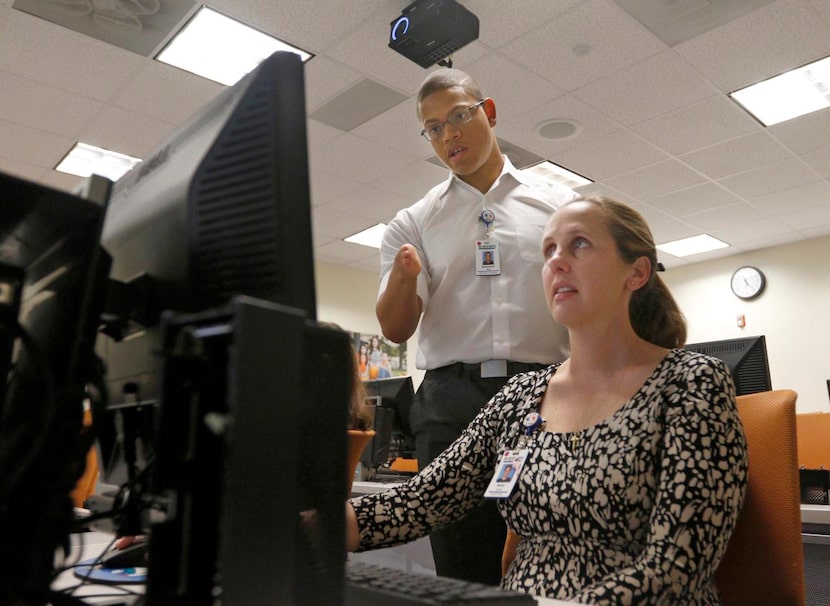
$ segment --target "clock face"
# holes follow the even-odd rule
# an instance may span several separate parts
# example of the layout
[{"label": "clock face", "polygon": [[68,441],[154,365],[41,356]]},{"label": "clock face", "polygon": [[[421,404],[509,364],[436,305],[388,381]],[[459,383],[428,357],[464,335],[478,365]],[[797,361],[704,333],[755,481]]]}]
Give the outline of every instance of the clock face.
[{"label": "clock face", "polygon": [[749,266],[739,268],[735,271],[731,279],[731,288],[735,295],[744,299],[750,299],[760,295],[765,286],[765,276],[759,269]]}]

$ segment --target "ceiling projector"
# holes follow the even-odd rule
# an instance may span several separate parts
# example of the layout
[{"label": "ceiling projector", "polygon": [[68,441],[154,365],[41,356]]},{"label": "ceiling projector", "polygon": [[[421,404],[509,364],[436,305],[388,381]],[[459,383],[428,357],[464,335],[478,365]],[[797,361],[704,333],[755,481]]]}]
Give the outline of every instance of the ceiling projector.
[{"label": "ceiling projector", "polygon": [[452,63],[446,60],[452,53],[478,38],[479,32],[479,20],[474,14],[454,0],[416,0],[402,10],[402,15],[391,22],[389,47],[426,69],[436,63],[450,67]]}]

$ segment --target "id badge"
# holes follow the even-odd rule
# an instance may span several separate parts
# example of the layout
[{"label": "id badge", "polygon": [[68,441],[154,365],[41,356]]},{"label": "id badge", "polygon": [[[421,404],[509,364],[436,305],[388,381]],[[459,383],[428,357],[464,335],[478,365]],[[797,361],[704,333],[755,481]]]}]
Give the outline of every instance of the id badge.
[{"label": "id badge", "polygon": [[489,484],[487,489],[484,494],[484,498],[491,498],[496,499],[509,497],[512,494],[529,452],[526,448],[517,450],[508,450],[503,453],[496,467],[496,472]]},{"label": "id badge", "polygon": [[496,275],[500,274],[500,264],[498,243],[494,240],[477,240],[475,246],[476,274],[481,276],[488,275]]}]

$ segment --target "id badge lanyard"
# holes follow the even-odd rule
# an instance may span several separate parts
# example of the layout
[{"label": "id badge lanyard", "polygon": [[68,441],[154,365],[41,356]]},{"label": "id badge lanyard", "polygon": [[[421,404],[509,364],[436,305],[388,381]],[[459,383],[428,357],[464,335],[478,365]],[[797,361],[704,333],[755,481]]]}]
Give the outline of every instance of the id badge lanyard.
[{"label": "id badge lanyard", "polygon": [[498,242],[492,235],[492,227],[495,220],[495,213],[489,209],[484,209],[479,216],[479,220],[485,225],[484,237],[475,241],[475,259],[476,275],[483,276],[500,275],[500,258]]},{"label": "id badge lanyard", "polygon": [[523,420],[524,433],[520,437],[514,450],[507,450],[502,453],[497,464],[495,473],[484,494],[485,498],[493,498],[497,499],[509,497],[513,492],[528,457],[530,441],[544,428],[545,421],[538,412],[530,412]]}]

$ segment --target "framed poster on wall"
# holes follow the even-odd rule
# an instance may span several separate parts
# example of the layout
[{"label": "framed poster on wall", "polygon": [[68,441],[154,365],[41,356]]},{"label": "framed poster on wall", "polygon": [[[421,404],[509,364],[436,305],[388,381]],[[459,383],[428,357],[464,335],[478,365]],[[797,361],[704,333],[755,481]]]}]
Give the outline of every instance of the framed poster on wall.
[{"label": "framed poster on wall", "polygon": [[357,353],[359,369],[362,379],[369,380],[407,375],[407,348],[406,343],[397,344],[380,335],[352,332],[352,336],[354,348]]}]

